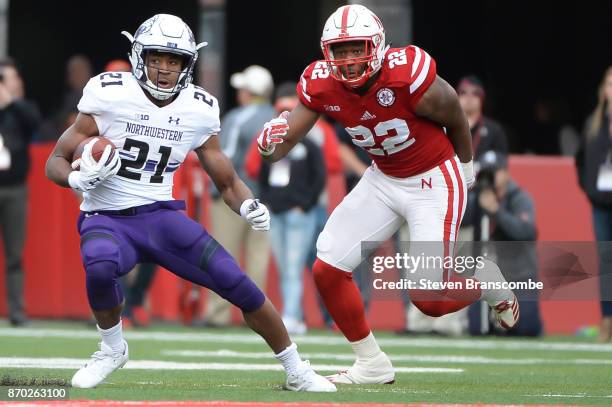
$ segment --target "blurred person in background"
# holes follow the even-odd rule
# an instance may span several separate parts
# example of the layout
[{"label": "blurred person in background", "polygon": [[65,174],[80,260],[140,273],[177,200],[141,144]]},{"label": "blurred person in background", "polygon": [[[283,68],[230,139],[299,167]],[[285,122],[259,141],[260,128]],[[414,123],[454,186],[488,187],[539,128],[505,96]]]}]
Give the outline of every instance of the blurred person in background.
[{"label": "blurred person in background", "polygon": [[26,230],[27,192],[26,178],[30,167],[29,145],[41,121],[38,109],[32,102],[25,99],[24,84],[15,61],[3,58],[0,62],[0,223],[4,245],[5,273],[9,321],[12,326],[21,326],[27,323],[24,305],[24,272],[22,264]]},{"label": "blurred person in background", "polygon": [[576,163],[580,185],[591,203],[594,229],[596,240],[603,243],[599,246],[600,293],[602,318],[599,331],[598,340],[602,342],[612,341],[612,265],[609,259],[612,251],[609,246],[612,239],[612,96],[612,65],[605,72],[598,90],[596,107],[586,121],[583,133],[581,146],[576,156]]},{"label": "blurred person in background", "polygon": [[88,57],[78,54],[69,58],[66,64],[66,89],[62,98],[60,106],[54,112],[43,124],[41,129],[40,140],[43,141],[57,140],[62,133],[75,121],[78,114],[77,105],[82,95],[83,90],[88,81],[93,75],[93,67]]},{"label": "blurred person in background", "polygon": [[[535,243],[537,236],[534,201],[530,194],[524,190],[511,178],[508,168],[508,155],[489,150],[480,157],[480,167],[474,191],[477,198],[479,217],[487,216],[489,220],[488,240],[495,242],[516,242],[513,244],[494,246],[497,262],[508,282],[538,280],[538,266]],[[490,322],[490,328],[500,334],[519,336],[540,336],[543,330],[539,307],[539,297],[536,289],[525,292],[516,291],[521,311],[521,316],[517,324],[507,331],[502,331]],[[491,313],[487,307],[482,307],[477,303],[470,306],[468,311],[469,321],[469,333],[476,335],[482,333],[481,312]]]},{"label": "blurred person in background", "polygon": [[[262,201],[271,209],[271,220],[275,226],[270,231],[270,241],[280,278],[281,292],[283,304],[283,321],[289,333],[304,334],[307,330],[302,309],[303,287],[303,270],[309,265],[307,261],[316,236],[317,223],[317,206],[325,186],[326,176],[325,164],[320,144],[322,144],[321,135],[313,128],[307,135],[284,159],[274,163],[262,162],[257,150],[257,144],[253,143],[247,157],[247,170],[250,175],[257,175]],[[298,103],[296,84],[288,82],[278,86],[275,96],[275,107],[277,114],[287,110],[292,110]]]},{"label": "blurred person in background", "polygon": [[[256,182],[248,178],[245,173],[245,157],[254,137],[263,124],[275,115],[275,111],[270,102],[274,86],[272,75],[267,69],[257,65],[251,65],[241,72],[233,74],[230,79],[230,84],[237,92],[236,96],[239,106],[231,110],[223,117],[219,139],[224,152],[231,161],[239,176],[257,197],[259,191]],[[244,268],[257,286],[265,290],[270,253],[270,248],[267,236],[256,232],[250,228],[226,206],[216,188],[211,187],[212,201],[210,211],[213,236],[223,245],[233,257],[239,260],[244,253]],[[231,325],[230,303],[212,293],[207,300],[204,318],[199,324],[212,327],[221,327]]]},{"label": "blurred person in background", "polygon": [[[461,79],[456,87],[461,106],[467,117],[472,137],[472,145],[474,157],[474,165],[475,173],[479,173],[481,157],[490,150],[503,155],[508,155],[508,144],[506,135],[504,130],[498,122],[484,114],[483,110],[486,93],[482,83],[474,74]],[[474,229],[476,220],[477,196],[473,191],[468,191],[466,210],[461,226],[458,241],[470,241],[478,238],[478,231]]]}]

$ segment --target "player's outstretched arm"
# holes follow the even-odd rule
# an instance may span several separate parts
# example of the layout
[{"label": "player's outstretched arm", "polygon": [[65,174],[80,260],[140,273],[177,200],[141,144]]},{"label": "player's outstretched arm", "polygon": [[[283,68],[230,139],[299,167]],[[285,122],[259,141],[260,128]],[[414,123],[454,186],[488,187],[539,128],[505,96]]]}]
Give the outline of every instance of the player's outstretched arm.
[{"label": "player's outstretched arm", "polygon": [[57,142],[46,163],[45,171],[47,178],[59,185],[65,187],[70,187],[68,180],[69,175],[73,170],[71,165],[74,152],[81,142],[87,138],[94,137],[99,135],[97,124],[91,115],[79,113],[74,124],[69,127],[62,135]]},{"label": "player's outstretched arm", "polygon": [[201,146],[195,150],[202,165],[213,181],[220,192],[226,204],[235,212],[244,217],[254,230],[265,231],[270,229],[270,216],[266,206],[253,199],[253,195],[251,191],[237,175],[231,162],[222,151],[217,136],[212,136]]},{"label": "player's outstretched arm", "polygon": [[437,123],[446,128],[446,133],[452,144],[457,155],[463,166],[464,174],[469,188],[474,182],[472,166],[472,140],[468,121],[460,105],[456,92],[445,80],[438,76],[416,105],[415,112],[419,115],[427,118]]},{"label": "player's outstretched arm", "polygon": [[267,123],[258,137],[258,144],[259,150],[264,159],[273,162],[277,161],[284,157],[308,132],[312,128],[319,117],[318,113],[309,109],[300,102],[297,105],[291,112],[284,112],[277,118]]}]

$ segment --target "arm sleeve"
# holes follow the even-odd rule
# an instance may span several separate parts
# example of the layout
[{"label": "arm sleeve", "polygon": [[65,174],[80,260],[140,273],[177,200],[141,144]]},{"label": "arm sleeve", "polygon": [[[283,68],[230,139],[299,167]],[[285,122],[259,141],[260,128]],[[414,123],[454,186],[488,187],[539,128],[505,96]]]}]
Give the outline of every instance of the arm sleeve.
[{"label": "arm sleeve", "polygon": [[500,207],[495,216],[496,226],[502,230],[510,239],[517,241],[526,241],[535,240],[536,236],[535,217],[535,212],[533,202],[530,196],[522,190],[512,198],[508,209]]},{"label": "arm sleeve", "polygon": [[409,84],[410,102],[411,107],[414,108],[424,94],[434,81],[437,74],[437,69],[435,60],[426,52],[420,48],[415,46],[409,46],[408,51],[409,63],[411,67]]}]

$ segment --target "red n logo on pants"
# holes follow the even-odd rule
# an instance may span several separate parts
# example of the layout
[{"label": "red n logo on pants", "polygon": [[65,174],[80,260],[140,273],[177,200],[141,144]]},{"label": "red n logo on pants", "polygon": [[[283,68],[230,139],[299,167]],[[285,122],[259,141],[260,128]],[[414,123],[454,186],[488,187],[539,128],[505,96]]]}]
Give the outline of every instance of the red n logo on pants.
[{"label": "red n logo on pants", "polygon": [[428,181],[422,178],[422,183],[421,185],[422,189],[425,189],[425,186],[428,186],[430,190],[431,188],[432,190],[432,181],[431,176]]}]

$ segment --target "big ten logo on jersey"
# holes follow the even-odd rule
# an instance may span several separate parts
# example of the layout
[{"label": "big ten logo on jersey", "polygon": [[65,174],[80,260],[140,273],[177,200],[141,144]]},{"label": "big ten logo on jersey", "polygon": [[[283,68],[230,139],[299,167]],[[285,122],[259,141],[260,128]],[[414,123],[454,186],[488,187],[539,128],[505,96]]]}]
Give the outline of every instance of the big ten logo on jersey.
[{"label": "big ten logo on jersey", "polygon": [[352,138],[352,142],[356,145],[362,148],[372,155],[383,156],[391,155],[407,148],[414,144],[416,140],[410,137],[410,130],[406,121],[398,118],[380,122],[373,127],[373,131],[368,127],[361,125],[354,127],[346,128],[346,130]]},{"label": "big ten logo on jersey", "polygon": [[311,79],[316,79],[320,78],[323,79],[328,77],[330,73],[328,67],[327,63],[323,61],[318,61],[315,65],[312,72],[311,77]]},{"label": "big ten logo on jersey", "polygon": [[395,51],[388,54],[389,66],[390,70],[391,69],[398,65],[402,65],[407,64],[406,48],[405,50],[405,48],[398,51]]}]

